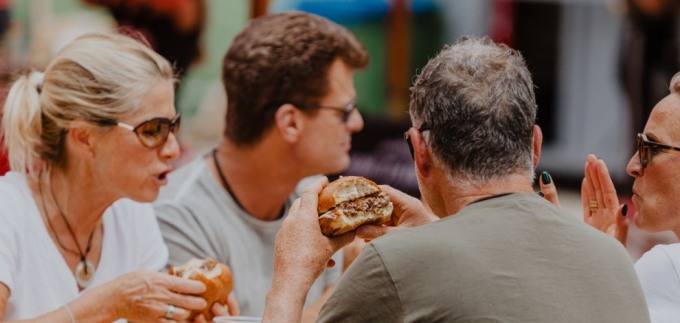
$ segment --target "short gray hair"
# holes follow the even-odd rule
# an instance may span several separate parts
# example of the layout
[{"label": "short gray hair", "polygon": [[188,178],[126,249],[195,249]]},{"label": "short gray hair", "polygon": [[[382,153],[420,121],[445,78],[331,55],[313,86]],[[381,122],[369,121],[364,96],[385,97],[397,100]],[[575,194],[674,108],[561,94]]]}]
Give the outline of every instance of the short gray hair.
[{"label": "short gray hair", "polygon": [[498,45],[487,37],[481,38],[463,37],[451,46],[447,46],[425,66],[412,87],[409,111],[414,128],[425,126],[431,130],[423,133],[435,159],[452,177],[473,183],[483,183],[512,174],[526,174],[533,182],[533,130],[537,109],[531,76],[520,53],[504,45]]}]

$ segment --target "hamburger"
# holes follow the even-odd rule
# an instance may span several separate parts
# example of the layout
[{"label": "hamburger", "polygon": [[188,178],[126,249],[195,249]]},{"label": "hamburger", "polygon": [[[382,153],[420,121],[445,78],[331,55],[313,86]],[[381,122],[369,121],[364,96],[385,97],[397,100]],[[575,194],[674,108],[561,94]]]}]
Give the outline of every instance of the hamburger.
[{"label": "hamburger", "polygon": [[363,177],[353,176],[345,176],[333,181],[320,192],[318,205],[319,221],[323,235],[336,236],[351,231],[364,224],[384,224],[391,220],[393,205],[386,193],[382,191],[376,183]]},{"label": "hamburger", "polygon": [[208,305],[203,311],[192,311],[189,320],[193,320],[196,315],[203,314],[207,321],[211,322],[213,318],[212,307],[214,303],[225,304],[228,296],[232,290],[233,286],[232,275],[228,266],[218,262],[212,258],[200,259],[193,258],[186,263],[177,267],[171,266],[169,270],[169,274],[188,279],[199,280],[207,286],[205,292],[199,295],[207,301]]}]

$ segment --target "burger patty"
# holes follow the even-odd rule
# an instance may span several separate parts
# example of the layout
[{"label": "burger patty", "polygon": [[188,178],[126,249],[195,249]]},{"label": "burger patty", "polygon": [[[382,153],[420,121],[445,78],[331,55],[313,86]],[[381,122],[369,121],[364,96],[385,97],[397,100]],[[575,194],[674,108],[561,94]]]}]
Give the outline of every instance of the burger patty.
[{"label": "burger patty", "polygon": [[344,202],[337,205],[335,209],[342,209],[347,216],[353,217],[359,214],[365,213],[372,210],[379,209],[389,204],[390,202],[389,198],[386,193],[381,191],[375,194],[349,201]]}]

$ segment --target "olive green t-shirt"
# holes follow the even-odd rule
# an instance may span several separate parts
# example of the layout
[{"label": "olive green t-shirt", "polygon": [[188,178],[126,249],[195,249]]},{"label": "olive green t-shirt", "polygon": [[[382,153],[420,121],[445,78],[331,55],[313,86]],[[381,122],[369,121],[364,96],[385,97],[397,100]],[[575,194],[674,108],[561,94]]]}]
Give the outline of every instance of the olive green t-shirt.
[{"label": "olive green t-shirt", "polygon": [[470,204],[458,213],[431,224],[381,237],[367,246],[341,279],[336,289],[320,313],[318,322],[595,322],[599,323],[650,322],[646,304],[630,258],[624,247],[614,239],[590,227],[579,219],[560,210],[533,193],[515,193]]}]

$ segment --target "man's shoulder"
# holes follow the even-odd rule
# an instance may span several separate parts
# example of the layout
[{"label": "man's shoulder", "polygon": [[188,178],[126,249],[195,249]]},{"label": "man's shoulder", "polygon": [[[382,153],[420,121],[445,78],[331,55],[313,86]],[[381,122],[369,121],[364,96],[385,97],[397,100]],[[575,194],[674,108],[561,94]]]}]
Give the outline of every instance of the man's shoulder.
[{"label": "man's shoulder", "polygon": [[189,196],[199,194],[205,190],[200,187],[205,186],[205,181],[208,179],[209,169],[202,155],[186,164],[181,166],[169,174],[168,179],[168,185],[161,188],[157,201],[172,199],[180,199],[187,195]]},{"label": "man's shoulder", "polygon": [[[391,234],[375,240],[376,246],[380,252],[400,254],[407,251],[416,254],[428,247],[449,245],[452,249],[445,251],[455,253],[457,249],[465,253],[465,248],[473,248],[480,245],[489,245],[506,243],[504,239],[514,239],[541,244],[548,241],[559,242],[569,246],[571,239],[577,239],[587,245],[586,251],[592,254],[608,253],[615,249],[618,254],[625,255],[623,248],[617,241],[584,223],[575,216],[557,208],[537,196],[526,194],[512,194],[506,196],[469,205],[456,214],[426,225],[402,230],[395,234]],[[549,244],[544,247],[549,248],[553,244]]]},{"label": "man's shoulder", "polygon": [[174,218],[185,218],[186,221],[190,218],[207,220],[213,217],[207,215],[220,213],[227,208],[223,204],[224,202],[220,194],[224,194],[217,184],[213,183],[212,175],[203,157],[199,157],[185,165],[182,166],[170,174],[168,186],[162,188],[158,198],[153,204],[156,214],[161,221],[168,220]]}]

